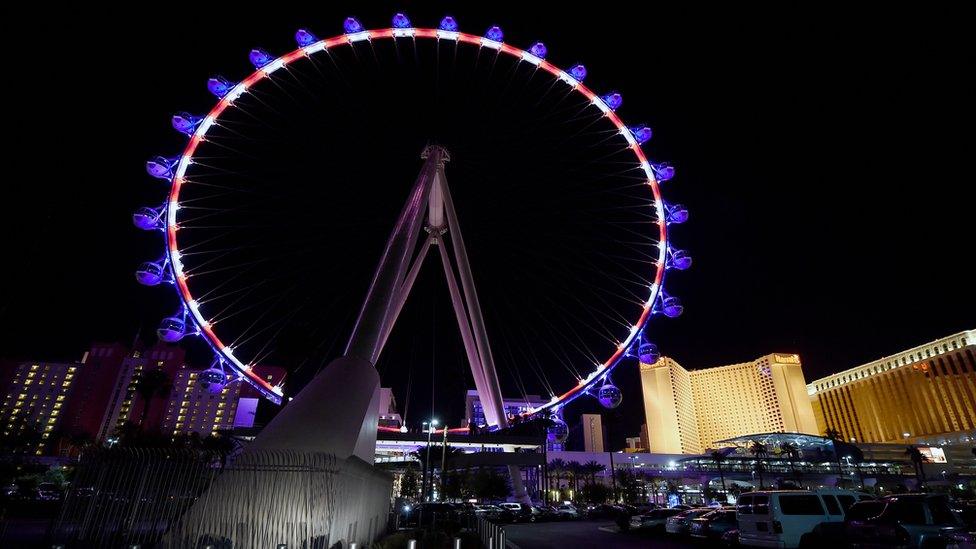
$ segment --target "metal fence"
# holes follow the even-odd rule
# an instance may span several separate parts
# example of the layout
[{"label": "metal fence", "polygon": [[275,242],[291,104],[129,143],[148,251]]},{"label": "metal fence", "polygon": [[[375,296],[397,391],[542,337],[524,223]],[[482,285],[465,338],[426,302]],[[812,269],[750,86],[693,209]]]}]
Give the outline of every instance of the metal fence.
[{"label": "metal fence", "polygon": [[483,517],[478,517],[477,522],[477,532],[483,546],[488,549],[505,549],[506,545],[506,540],[505,529],[503,525],[494,522]]},{"label": "metal fence", "polygon": [[77,468],[71,487],[66,493],[60,512],[51,525],[49,536],[52,541],[72,547],[145,546],[155,544],[166,530],[172,527],[208,487],[221,470],[221,455],[211,452],[182,449],[158,449],[117,448],[92,450],[86,454]]},{"label": "metal fence", "polygon": [[96,452],[83,460],[59,516],[51,527],[51,540],[70,548],[135,546],[169,548],[210,548],[217,549],[278,547],[324,549],[342,541],[343,546],[368,544],[387,531],[392,477],[353,457],[344,460],[325,453],[261,450],[244,452],[234,463],[223,467],[218,455],[192,451],[122,449]]}]

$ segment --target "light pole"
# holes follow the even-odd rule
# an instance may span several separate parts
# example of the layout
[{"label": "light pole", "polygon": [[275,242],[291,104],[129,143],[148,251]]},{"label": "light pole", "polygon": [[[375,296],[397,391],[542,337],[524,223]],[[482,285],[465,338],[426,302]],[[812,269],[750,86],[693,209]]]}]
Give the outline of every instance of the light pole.
[{"label": "light pole", "polygon": [[439,493],[440,500],[444,500],[444,489],[446,465],[446,454],[447,442],[448,428],[445,423],[443,430],[442,457],[441,464],[441,485]]},{"label": "light pole", "polygon": [[423,422],[423,426],[425,426],[427,430],[427,441],[426,458],[424,464],[424,472],[423,495],[425,501],[429,501],[428,482],[428,472],[431,470],[430,465],[430,456],[431,438],[434,427],[438,425],[438,419],[433,419],[429,422]]}]

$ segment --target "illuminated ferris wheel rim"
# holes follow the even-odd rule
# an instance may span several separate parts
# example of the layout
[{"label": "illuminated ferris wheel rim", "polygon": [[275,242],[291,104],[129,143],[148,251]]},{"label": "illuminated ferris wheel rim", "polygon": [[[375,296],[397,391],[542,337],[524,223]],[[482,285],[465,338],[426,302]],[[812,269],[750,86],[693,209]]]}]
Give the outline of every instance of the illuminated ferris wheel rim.
[{"label": "illuminated ferris wheel rim", "polygon": [[641,334],[651,315],[656,312],[655,305],[663,296],[662,286],[668,263],[667,217],[658,179],[633,132],[601,97],[568,72],[547,61],[541,56],[491,38],[450,30],[408,27],[373,30],[363,29],[308,43],[291,52],[263,63],[249,76],[226,90],[208,114],[200,120],[173,169],[170,192],[163,212],[166,255],[185,317],[189,317],[222,363],[226,363],[267,398],[280,404],[283,392],[280,386],[272,386],[253,372],[251,364],[245,364],[233,354],[233,348],[222,342],[199,310],[199,304],[190,291],[180,258],[177,236],[179,227],[177,218],[181,186],[186,182],[185,175],[197,148],[225,110],[252,87],[297,60],[334,48],[366,41],[397,38],[449,40],[491,49],[532,64],[565,83],[599,109],[621,134],[647,178],[646,184],[652,191],[659,232],[657,260],[653,279],[648,286],[649,294],[641,314],[617,349],[606,361],[594,365],[595,369],[568,391],[529,411],[525,415],[536,415],[546,411],[555,412],[579,396],[588,393],[598,384],[606,381],[610,373],[639,341]]}]

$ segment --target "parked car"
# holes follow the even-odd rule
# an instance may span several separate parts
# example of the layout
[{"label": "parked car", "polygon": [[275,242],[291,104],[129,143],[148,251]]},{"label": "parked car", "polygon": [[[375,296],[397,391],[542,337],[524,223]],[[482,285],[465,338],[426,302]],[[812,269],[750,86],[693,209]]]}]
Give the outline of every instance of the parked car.
[{"label": "parked car", "polygon": [[[845,510],[859,500],[870,499],[868,495],[836,488],[828,488],[816,490],[784,490],[760,491],[743,494],[739,497],[736,508],[740,543],[744,546],[797,548],[806,534],[810,534],[822,523],[838,523],[838,529],[845,518]],[[805,544],[811,541],[811,536],[807,536]]]},{"label": "parked car", "polygon": [[950,507],[948,497],[940,494],[904,494],[885,497],[875,501],[859,502],[850,509],[845,526],[845,536],[852,545],[859,548],[878,547],[943,547],[949,535],[965,532],[964,524],[960,516]]},{"label": "parked car", "polygon": [[454,504],[446,503],[432,503],[426,502],[412,506],[409,510],[405,512],[405,524],[421,527],[430,526],[436,522],[449,521],[454,521],[458,519],[458,513]]},{"label": "parked car", "polygon": [[727,547],[736,547],[740,545],[739,538],[739,532],[738,528],[733,528],[726,531],[721,537],[722,544]]},{"label": "parked car", "polygon": [[666,523],[668,519],[682,512],[680,509],[655,509],[647,513],[631,516],[628,522],[628,529],[633,530],[642,530],[657,533],[661,533],[665,532]]},{"label": "parked car", "polygon": [[534,512],[531,506],[513,502],[499,503],[498,506],[512,513],[513,517],[512,522],[536,522],[541,514],[538,511]]},{"label": "parked car", "polygon": [[972,531],[970,532],[955,532],[946,534],[945,539],[945,549],[976,549],[976,531]]},{"label": "parked car", "polygon": [[667,519],[665,529],[670,534],[683,535],[688,533],[691,525],[691,521],[705,514],[715,511],[717,509],[708,507],[710,508],[697,508],[684,511]]},{"label": "parked car", "polygon": [[38,485],[36,489],[36,499],[43,501],[56,501],[60,499],[62,491],[57,485],[53,483],[45,482]]},{"label": "parked car", "polygon": [[623,514],[629,517],[628,511],[621,506],[606,504],[601,504],[587,507],[585,515],[587,519],[600,520],[614,520]]},{"label": "parked car", "polygon": [[563,504],[555,507],[555,511],[557,518],[565,520],[575,520],[580,518],[580,514],[578,510],[574,505],[570,504]]},{"label": "parked car", "polygon": [[692,520],[689,532],[692,537],[715,540],[720,539],[727,532],[737,528],[736,511],[729,509],[721,509],[712,511]]}]

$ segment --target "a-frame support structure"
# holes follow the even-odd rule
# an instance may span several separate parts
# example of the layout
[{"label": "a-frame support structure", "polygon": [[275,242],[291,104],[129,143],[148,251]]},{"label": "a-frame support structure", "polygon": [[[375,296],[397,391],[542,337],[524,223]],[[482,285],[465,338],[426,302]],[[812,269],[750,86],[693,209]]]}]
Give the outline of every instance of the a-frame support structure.
[{"label": "a-frame support structure", "polygon": [[[466,249],[445,173],[445,164],[450,160],[449,153],[440,145],[428,145],[421,155],[425,162],[390,237],[346,350],[346,355],[358,357],[375,364],[409,295],[418,274],[431,248],[436,248],[440,256],[456,318],[474,381],[488,424],[506,428],[508,424],[499,382]],[[511,470],[513,487],[518,498],[528,500],[516,466]],[[426,237],[418,246],[422,230],[426,231]]]}]

